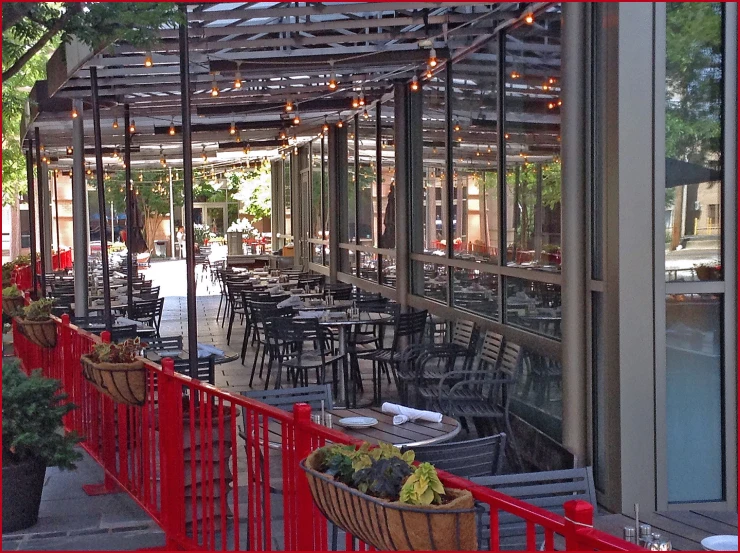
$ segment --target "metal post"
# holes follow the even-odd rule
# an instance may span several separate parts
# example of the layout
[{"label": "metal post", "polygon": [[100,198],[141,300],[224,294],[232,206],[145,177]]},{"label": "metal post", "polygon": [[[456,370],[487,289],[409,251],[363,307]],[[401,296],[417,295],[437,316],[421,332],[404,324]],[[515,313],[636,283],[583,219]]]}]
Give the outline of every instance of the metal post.
[{"label": "metal post", "polygon": [[[97,67],[91,66],[90,71],[93,118],[95,147],[97,185],[98,191],[98,199],[99,223],[101,243],[101,256],[104,302],[104,309],[103,316],[107,330],[112,331],[110,282],[107,247],[108,243],[105,225],[105,195],[104,170],[102,156],[102,137],[98,96]],[[124,132],[128,133],[128,127]]]},{"label": "metal post", "polygon": [[32,294],[35,298],[38,288],[37,279],[37,269],[36,232],[35,199],[33,165],[33,141],[29,139],[26,155],[27,183],[28,199],[28,207],[30,234],[30,264],[32,276]]},{"label": "metal post", "polygon": [[60,269],[61,267],[60,236],[59,217],[58,194],[57,178],[56,169],[53,173],[54,199],[55,203],[56,222],[56,244],[57,254],[59,258],[60,262]]},{"label": "metal post", "polygon": [[84,138],[83,105],[81,100],[74,100],[73,104],[79,115],[73,121],[72,133],[73,141],[72,201],[73,227],[73,255],[75,302],[75,315],[78,319],[87,317],[88,309],[88,266],[89,230],[87,196],[84,161]]},{"label": "metal post", "polygon": [[[321,239],[326,241],[326,235],[325,231],[327,227],[326,222],[325,195],[329,192],[326,190],[327,186],[326,180],[325,151],[326,133],[323,133],[321,138],[320,147],[321,163],[320,161],[321,171],[320,179],[321,183]],[[322,265],[326,265],[326,247],[322,243],[321,250],[321,261]]]},{"label": "metal post", "polygon": [[[383,228],[382,205],[382,134],[381,111],[381,101],[376,102],[376,124],[375,126],[376,164],[376,237],[377,235],[376,247],[383,249],[384,245],[381,241]],[[377,255],[378,284],[383,284],[383,255]]]},{"label": "metal post", "polygon": [[405,81],[394,81],[394,136],[396,164],[395,169],[396,234],[395,238],[396,254],[396,286],[398,297],[398,302],[404,310],[408,307],[408,302],[411,262],[410,258],[409,229],[408,215],[409,211],[411,178],[409,149],[408,86]]},{"label": "metal post", "polygon": [[127,305],[128,309],[127,313],[131,314],[133,306],[134,251],[132,251],[134,222],[133,217],[135,212],[134,207],[135,197],[133,193],[133,183],[131,171],[131,136],[128,131],[130,124],[130,108],[129,104],[124,104],[124,154],[126,195],[125,199],[126,211],[126,236],[127,258]]},{"label": "metal post", "polygon": [[[172,172],[172,168],[168,166],[169,174],[169,202],[170,224],[171,257],[172,260],[176,259],[175,254],[175,234],[174,211],[173,186]],[[227,189],[228,191],[228,184]],[[228,207],[228,201],[227,204]]]},{"label": "metal post", "polygon": [[38,206],[38,215],[39,227],[38,231],[39,237],[39,254],[41,269],[40,273],[41,293],[41,297],[46,297],[46,268],[45,257],[46,247],[44,211],[45,213],[43,186],[41,152],[40,131],[37,126],[35,129],[36,163],[36,178],[38,189],[38,196],[37,200]]},{"label": "metal post", "polygon": [[[507,229],[506,206],[507,202],[506,193],[506,169],[507,157],[505,127],[505,108],[504,103],[506,80],[505,48],[506,44],[506,33],[502,31],[498,34],[497,55],[496,87],[499,92],[496,96],[497,126],[497,151],[498,155],[497,166],[498,213],[499,217],[498,261],[500,266],[507,266]],[[499,322],[504,322],[505,276],[498,275],[497,297],[498,317]]]},{"label": "metal post", "polygon": [[184,193],[184,211],[186,243],[187,291],[188,337],[190,372],[191,378],[197,378],[197,328],[196,307],[195,252],[193,214],[192,148],[191,139],[190,79],[189,69],[188,18],[187,7],[184,3],[180,7],[184,22],[179,25],[179,41],[182,119],[183,163]]}]

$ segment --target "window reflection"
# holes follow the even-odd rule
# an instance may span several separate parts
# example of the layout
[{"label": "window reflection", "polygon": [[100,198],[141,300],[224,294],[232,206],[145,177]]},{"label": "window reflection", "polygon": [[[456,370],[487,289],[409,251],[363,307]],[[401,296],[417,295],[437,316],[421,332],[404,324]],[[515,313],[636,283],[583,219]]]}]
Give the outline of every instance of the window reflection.
[{"label": "window reflection", "polygon": [[529,330],[533,332],[558,339],[561,339],[561,295],[560,286],[553,284],[506,277],[505,320],[507,324]]},{"label": "window reflection", "polygon": [[721,280],[722,190],[723,185],[722,154],[723,65],[722,6],[718,3],[695,3],[671,2],[666,5],[666,107],[665,264],[666,280]]},{"label": "window reflection", "polygon": [[453,268],[453,306],[471,311],[484,317],[494,319],[498,319],[498,275],[487,273],[477,270]]},{"label": "window reflection", "polygon": [[414,289],[417,294],[442,303],[447,303],[447,294],[448,286],[447,267],[442,265],[426,263],[418,261],[414,261],[412,266],[413,270],[413,275]]},{"label": "window reflection", "polygon": [[447,192],[445,169],[446,163],[446,136],[445,123],[446,75],[445,71],[440,71],[431,79],[423,83],[422,91],[423,95],[422,117],[423,133],[423,183],[424,189],[422,198],[423,214],[420,221],[415,221],[414,225],[422,228],[423,241],[419,243],[423,248],[415,247],[415,253],[429,253],[446,256],[446,244],[448,239],[446,210]]}]

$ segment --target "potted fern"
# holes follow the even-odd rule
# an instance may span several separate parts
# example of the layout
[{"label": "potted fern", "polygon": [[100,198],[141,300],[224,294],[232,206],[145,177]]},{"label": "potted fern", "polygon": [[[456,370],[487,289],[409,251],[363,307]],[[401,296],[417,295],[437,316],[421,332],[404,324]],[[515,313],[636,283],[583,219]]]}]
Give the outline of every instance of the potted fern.
[{"label": "potted fern", "polygon": [[58,380],[44,378],[38,369],[29,377],[20,371],[17,360],[3,361],[2,372],[2,434],[3,466],[2,521],[3,533],[15,531],[30,527],[37,522],[46,468],[56,466],[64,470],[75,468],[75,463],[81,456],[73,447],[79,440],[75,434],[62,432],[62,417],[76,407],[65,401],[66,395],[59,393],[60,384]]},{"label": "potted fern", "polygon": [[306,472],[314,501],[323,514],[336,525],[365,542],[381,550],[477,550],[476,522],[473,495],[467,490],[445,488],[439,479],[435,468],[429,463],[414,464],[414,453],[410,450],[403,453],[392,445],[384,444],[372,449],[367,443],[358,448],[350,445],[331,445],[318,449],[301,462],[301,466]]},{"label": "potted fern", "polygon": [[55,320],[51,316],[51,310],[56,300],[52,298],[41,298],[24,307],[23,314],[16,318],[21,331],[30,341],[39,346],[45,348],[55,348],[57,340],[57,325]]},{"label": "potted fern", "polygon": [[135,406],[140,406],[145,403],[147,390],[146,383],[146,377],[143,360],[138,357],[141,347],[140,338],[126,340],[120,344],[106,343],[101,343],[94,345],[92,351],[80,357],[84,377],[90,382],[101,392],[107,395],[118,403]]},{"label": "potted fern", "polygon": [[23,307],[25,302],[23,294],[19,288],[15,284],[2,288],[2,309],[4,314],[11,317],[16,316]]}]

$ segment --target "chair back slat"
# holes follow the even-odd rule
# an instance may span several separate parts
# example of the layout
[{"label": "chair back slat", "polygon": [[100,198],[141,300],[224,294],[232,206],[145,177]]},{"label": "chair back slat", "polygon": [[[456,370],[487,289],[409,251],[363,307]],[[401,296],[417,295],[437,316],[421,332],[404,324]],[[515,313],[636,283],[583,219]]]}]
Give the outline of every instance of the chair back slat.
[{"label": "chair back slat", "polygon": [[422,462],[430,462],[437,468],[458,476],[469,478],[475,476],[489,476],[497,474],[501,471],[506,443],[506,433],[502,433],[482,438],[464,441],[413,447],[416,460]]},{"label": "chair back slat", "polygon": [[504,339],[502,335],[490,330],[485,334],[480,353],[480,359],[495,368],[500,364],[502,348]]},{"label": "chair back slat", "polygon": [[[212,385],[215,385],[215,355],[211,354],[208,358],[199,358],[197,365],[197,379],[201,381],[207,382]],[[190,368],[189,359],[174,359],[174,370],[179,373],[190,377]]]},{"label": "chair back slat", "polygon": [[467,349],[473,345],[477,339],[476,323],[463,319],[458,319],[455,323],[451,343]]},{"label": "chair back slat", "polygon": [[311,385],[304,387],[274,390],[258,390],[241,392],[241,395],[287,411],[292,411],[294,403],[305,403],[311,406],[312,410],[320,412],[322,399],[323,401],[325,410],[332,410],[333,404],[331,389],[331,384],[320,384],[318,385]]},{"label": "chair back slat", "polygon": [[502,376],[509,378],[515,378],[517,377],[521,367],[522,351],[521,346],[508,342],[505,345],[501,358],[500,369]]}]

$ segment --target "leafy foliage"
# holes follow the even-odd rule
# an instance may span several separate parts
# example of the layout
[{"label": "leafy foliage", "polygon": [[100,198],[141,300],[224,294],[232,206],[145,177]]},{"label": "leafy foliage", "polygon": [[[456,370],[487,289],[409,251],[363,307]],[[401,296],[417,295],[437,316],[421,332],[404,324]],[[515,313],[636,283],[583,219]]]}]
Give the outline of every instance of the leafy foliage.
[{"label": "leafy foliage", "polygon": [[271,217],[271,190],[270,171],[268,166],[255,169],[233,171],[227,174],[227,178],[233,187],[237,190],[238,198],[243,201],[245,205],[243,213],[252,216],[255,221]]},{"label": "leafy foliage", "polygon": [[412,474],[412,469],[407,462],[397,456],[389,459],[373,459],[368,467],[355,471],[352,478],[354,486],[360,491],[372,496],[395,501],[398,498],[405,480]]},{"label": "leafy foliage", "polygon": [[14,283],[10,286],[6,287],[2,289],[2,296],[5,298],[14,298],[21,297],[22,293]]},{"label": "leafy foliage", "polygon": [[400,501],[412,505],[423,505],[440,504],[445,491],[434,467],[429,463],[421,463],[410,477],[405,482],[400,492]]},{"label": "leafy foliage", "polygon": [[130,363],[134,362],[142,347],[140,338],[129,339],[118,344],[110,343],[105,343],[95,344],[89,356],[95,363]]},{"label": "leafy foliage", "polygon": [[51,310],[56,301],[56,298],[40,298],[39,300],[33,301],[28,305],[24,307],[23,319],[31,321],[43,321],[49,319],[51,316]]},{"label": "leafy foliage", "polygon": [[62,417],[75,408],[74,404],[65,401],[67,396],[59,392],[61,385],[58,380],[44,378],[39,370],[34,371],[29,378],[20,371],[17,360],[9,361],[4,360],[2,370],[2,430],[3,464],[13,464],[36,458],[44,461],[49,466],[57,466],[63,469],[75,469],[75,462],[81,458],[80,454],[74,450],[74,446],[80,439],[74,434],[61,432]]}]

